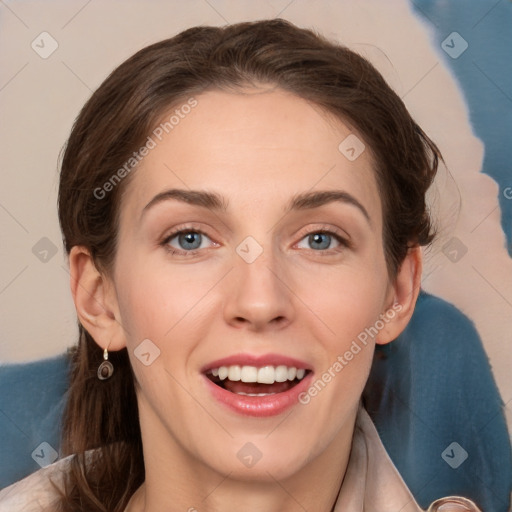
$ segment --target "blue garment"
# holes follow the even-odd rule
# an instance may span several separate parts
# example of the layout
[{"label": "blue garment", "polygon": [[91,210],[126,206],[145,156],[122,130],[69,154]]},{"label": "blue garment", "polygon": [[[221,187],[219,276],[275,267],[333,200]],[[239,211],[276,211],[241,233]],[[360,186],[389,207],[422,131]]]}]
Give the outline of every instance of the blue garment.
[{"label": "blue garment", "polygon": [[443,496],[458,494],[472,499],[486,512],[508,512],[512,479],[512,456],[502,402],[478,333],[469,319],[453,306],[438,298],[422,292],[411,321],[401,336],[391,343],[377,348],[371,374],[363,396],[365,405],[391,458],[420,505],[425,508],[434,500]]},{"label": "blue garment", "polygon": [[41,455],[41,449],[34,452],[42,443],[47,443],[57,452],[59,451],[60,423],[64,408],[68,383],[68,360],[66,355],[29,363],[0,366],[0,489],[42,468],[40,464],[51,462],[47,459],[49,449],[43,450],[44,459],[35,455]]}]

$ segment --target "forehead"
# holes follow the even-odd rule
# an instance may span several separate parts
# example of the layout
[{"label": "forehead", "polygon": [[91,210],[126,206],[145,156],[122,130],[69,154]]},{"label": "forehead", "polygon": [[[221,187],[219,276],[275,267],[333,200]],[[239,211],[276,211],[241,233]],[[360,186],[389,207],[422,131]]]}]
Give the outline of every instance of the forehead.
[{"label": "forehead", "polygon": [[[122,210],[140,212],[152,197],[167,188],[183,188],[216,191],[227,197],[231,205],[245,207],[250,203],[271,207],[286,202],[295,194],[317,189],[343,189],[354,195],[365,204],[371,216],[380,224],[380,201],[370,151],[365,150],[353,161],[339,147],[348,136],[357,136],[346,124],[322,111],[319,107],[290,93],[277,89],[247,89],[237,92],[209,91],[194,97],[197,103],[193,108],[180,110],[180,104],[162,116],[162,123],[168,122],[175,113],[171,123],[159,125],[165,128],[151,134],[154,146],[139,164],[123,198]],[[160,140],[154,133],[160,133]]]}]

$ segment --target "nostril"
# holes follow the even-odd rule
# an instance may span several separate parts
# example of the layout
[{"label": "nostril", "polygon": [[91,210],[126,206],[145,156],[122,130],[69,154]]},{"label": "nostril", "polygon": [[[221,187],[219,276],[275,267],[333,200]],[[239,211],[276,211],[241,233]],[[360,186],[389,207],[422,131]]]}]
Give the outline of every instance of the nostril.
[{"label": "nostril", "polygon": [[279,316],[275,318],[270,322],[273,324],[278,326],[286,323],[286,317],[282,316]]},{"label": "nostril", "polygon": [[270,325],[275,328],[277,327],[281,328],[287,325],[288,321],[287,317],[282,315],[277,316],[268,320],[264,317],[259,318],[256,314],[254,317],[237,316],[232,318],[232,324],[240,326],[246,325],[251,325],[256,329],[262,329],[265,325],[269,326]]}]

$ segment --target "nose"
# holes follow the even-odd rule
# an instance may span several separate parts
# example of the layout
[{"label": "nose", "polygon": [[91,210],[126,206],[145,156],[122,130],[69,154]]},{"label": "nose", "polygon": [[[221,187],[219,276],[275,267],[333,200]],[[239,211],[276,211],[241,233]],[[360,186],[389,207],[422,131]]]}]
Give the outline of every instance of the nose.
[{"label": "nose", "polygon": [[227,291],[224,309],[225,321],[236,328],[245,328],[253,331],[278,330],[284,328],[293,321],[295,309],[293,292],[288,283],[285,269],[278,264],[277,258],[270,254],[270,251],[265,251],[254,261],[249,263],[237,254],[234,255],[235,267],[230,274],[230,281],[231,285]]}]

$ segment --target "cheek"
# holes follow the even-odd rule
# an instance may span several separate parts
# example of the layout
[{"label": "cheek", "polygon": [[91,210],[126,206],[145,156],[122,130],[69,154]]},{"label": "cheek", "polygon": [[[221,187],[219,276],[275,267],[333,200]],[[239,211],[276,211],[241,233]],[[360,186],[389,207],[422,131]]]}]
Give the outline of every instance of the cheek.
[{"label": "cheek", "polygon": [[[316,400],[315,396],[322,397],[317,403],[317,407],[325,406],[325,411],[336,411],[337,416],[342,417],[347,407],[356,407],[368,376],[373,359],[375,340],[380,325],[379,318],[382,313],[387,289],[387,280],[378,267],[365,266],[357,269],[340,268],[323,276],[319,274],[311,277],[308,281],[311,285],[302,287],[301,296],[307,297],[307,304],[312,313],[309,324],[317,344],[316,351],[321,364],[316,373],[314,385],[309,389],[303,401]],[[326,416],[318,414],[324,421],[329,422],[328,412]]]},{"label": "cheek", "polygon": [[193,316],[215,281],[215,276],[210,269],[201,266],[182,268],[179,265],[172,269],[164,258],[134,257],[128,262],[120,258],[120,263],[128,263],[118,267],[125,269],[119,275],[116,285],[121,316],[126,328],[127,341],[129,345],[140,342],[143,338],[150,338],[158,344],[172,337],[172,333],[181,330],[183,319]]},{"label": "cheek", "polygon": [[302,280],[300,295],[312,313],[323,326],[328,335],[323,337],[329,339],[334,348],[342,348],[345,343],[375,323],[381,313],[387,290],[387,282],[380,269],[366,266],[359,268],[339,268],[327,273],[322,271],[310,275],[307,280]]}]

